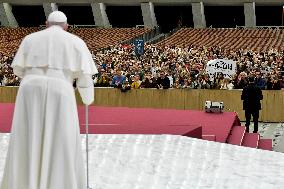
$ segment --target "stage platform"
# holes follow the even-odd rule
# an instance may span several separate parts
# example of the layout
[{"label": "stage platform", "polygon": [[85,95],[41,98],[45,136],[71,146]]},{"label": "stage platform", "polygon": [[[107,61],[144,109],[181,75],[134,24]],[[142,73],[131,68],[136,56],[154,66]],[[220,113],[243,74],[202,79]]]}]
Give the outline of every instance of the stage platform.
[{"label": "stage platform", "polygon": [[[219,114],[206,113],[202,111],[183,110],[163,109],[133,108],[102,107],[101,107],[89,106],[89,132],[93,134],[168,134],[188,136],[196,138],[202,138],[202,135],[215,135],[218,142],[226,142],[227,139],[233,126],[240,125],[237,115],[233,112],[226,112]],[[10,132],[14,107],[14,104],[8,103],[0,103],[0,132],[4,133],[6,132]],[[79,106],[78,111],[81,129],[81,133],[84,133],[85,129],[85,106]]]},{"label": "stage platform", "polygon": [[[284,154],[280,153],[222,143],[203,140],[188,137],[172,135],[96,135],[92,134],[89,136],[90,186],[94,189],[199,189],[203,189],[207,188],[214,189],[282,189],[284,185]],[[4,167],[5,158],[7,153],[9,137],[9,133],[0,133],[0,180],[1,180]],[[82,147],[85,157],[85,138],[82,134]]]},{"label": "stage platform", "polygon": [[[284,184],[284,171],[284,154],[253,148],[249,148],[236,145],[225,144],[225,141],[233,136],[231,130],[236,130],[240,124],[237,115],[231,112],[227,112],[220,114],[209,114],[201,111],[179,110],[98,107],[90,106],[89,111],[90,134],[89,139],[90,179],[91,187],[108,189],[161,188],[181,189],[194,188],[223,188],[236,189],[249,187],[258,189],[277,188],[282,188]],[[14,104],[0,104],[0,133],[0,148],[0,181],[2,176],[8,147]],[[85,123],[85,106],[78,107],[81,133],[84,133]],[[197,139],[202,134],[208,136],[212,135],[216,136],[216,142]],[[82,148],[85,152],[85,136],[82,134]]]}]

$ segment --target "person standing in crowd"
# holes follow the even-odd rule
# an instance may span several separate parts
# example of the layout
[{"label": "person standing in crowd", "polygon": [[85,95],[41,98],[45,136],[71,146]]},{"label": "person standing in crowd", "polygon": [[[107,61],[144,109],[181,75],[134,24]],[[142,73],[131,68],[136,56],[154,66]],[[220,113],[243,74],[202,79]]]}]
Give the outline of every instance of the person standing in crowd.
[{"label": "person standing in crowd", "polygon": [[123,76],[121,70],[117,70],[116,74],[113,78],[112,81],[111,86],[117,88],[121,88],[123,83],[125,82],[126,78],[124,75]]},{"label": "person standing in crowd", "polygon": [[134,80],[131,85],[131,88],[134,89],[139,89],[141,85],[140,77],[138,74],[134,76]]},{"label": "person standing in crowd", "polygon": [[258,71],[254,74],[256,74],[255,85],[261,89],[261,90],[265,90],[266,86],[266,82],[264,78],[262,78],[262,76],[261,72]]},{"label": "person standing in crowd", "polygon": [[279,80],[281,81],[279,81],[281,90],[284,90],[284,76],[280,76]]},{"label": "person standing in crowd", "polygon": [[210,75],[206,74],[202,76],[201,89],[211,89],[211,81],[209,80],[209,76]]},{"label": "person standing in crowd", "polygon": [[146,73],[143,80],[142,79],[141,88],[156,88],[156,82],[155,77],[154,79],[151,75],[151,72],[146,72]]},{"label": "person standing in crowd", "polygon": [[106,73],[107,72],[103,69],[101,69],[100,74],[97,80],[96,87],[109,87],[110,85],[110,79]]},{"label": "person standing in crowd", "polygon": [[226,78],[222,80],[220,89],[227,90],[231,90],[235,87],[234,86],[230,79],[228,78]]},{"label": "person standing in crowd", "polygon": [[249,76],[249,80],[248,78],[249,84],[245,87],[244,88],[242,92],[241,99],[242,101],[243,99],[243,108],[245,111],[246,125],[245,123],[246,128],[246,132],[249,132],[249,128],[251,117],[252,116],[253,117],[254,127],[254,131],[252,132],[257,133],[258,131],[258,126],[259,110],[261,110],[261,104],[260,102],[263,98],[262,92],[260,88],[256,86],[255,85],[255,78],[251,76]]},{"label": "person standing in crowd", "polygon": [[221,72],[219,72],[218,74],[217,72],[217,77],[215,77],[216,75],[214,75],[214,85],[213,88],[216,89],[220,89],[221,87],[221,83],[223,83],[224,77],[223,73]]},{"label": "person standing in crowd", "polygon": [[126,92],[130,90],[131,90],[131,84],[130,86],[129,82],[127,78],[126,79],[123,83],[120,89],[122,93],[123,92]]},{"label": "person standing in crowd", "polygon": [[2,66],[0,63],[0,86],[2,86],[3,85],[4,73],[2,70]]},{"label": "person standing in crowd", "polygon": [[235,87],[235,89],[243,89],[247,84],[247,74],[245,72],[241,72],[237,78],[234,85]]},{"label": "person standing in crowd", "polygon": [[269,90],[280,90],[281,88],[280,82],[277,76],[275,75],[271,75],[269,79],[268,77],[267,88]]},{"label": "person standing in crowd", "polygon": [[18,91],[15,107],[9,145],[1,188],[2,189],[86,189],[86,178],[81,148],[81,142],[78,115],[74,89],[72,83],[76,78],[78,89],[84,104],[88,105],[92,103],[94,99],[94,90],[92,76],[98,72],[90,52],[82,39],[65,31],[68,29],[67,18],[63,12],[55,11],[49,15],[47,22],[47,28],[41,31],[29,35],[24,38],[13,61],[12,65],[15,75],[23,78]]},{"label": "person standing in crowd", "polygon": [[192,82],[192,78],[191,77],[187,77],[189,78],[184,81],[184,86],[183,84],[182,88],[187,89],[194,89],[194,82]]},{"label": "person standing in crowd", "polygon": [[203,76],[199,74],[198,76],[197,74],[197,78],[194,82],[194,89],[201,89],[203,78]]},{"label": "person standing in crowd", "polygon": [[166,89],[170,88],[170,81],[168,77],[166,76],[164,71],[161,71],[160,73],[160,77],[158,77],[157,82],[157,88],[160,89]]}]

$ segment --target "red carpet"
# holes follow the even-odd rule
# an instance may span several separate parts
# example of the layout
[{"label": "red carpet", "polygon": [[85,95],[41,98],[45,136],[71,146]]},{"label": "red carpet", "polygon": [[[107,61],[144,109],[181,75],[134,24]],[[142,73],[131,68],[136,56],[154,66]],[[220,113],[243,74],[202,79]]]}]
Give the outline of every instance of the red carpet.
[{"label": "red carpet", "polygon": [[[129,133],[134,134],[176,134],[188,136],[196,136],[200,135],[200,130],[198,129],[201,125],[203,135],[216,135],[216,141],[225,142],[233,125],[240,125],[237,115],[232,112],[227,112],[220,114],[209,114],[202,111],[183,110],[161,109],[131,108],[100,107],[90,106],[89,109],[89,132],[99,134],[125,134]],[[14,104],[8,104],[2,103],[0,106],[0,132],[9,132],[11,126]],[[80,106],[78,109],[81,128],[81,132],[84,132],[85,116],[85,106]]]}]

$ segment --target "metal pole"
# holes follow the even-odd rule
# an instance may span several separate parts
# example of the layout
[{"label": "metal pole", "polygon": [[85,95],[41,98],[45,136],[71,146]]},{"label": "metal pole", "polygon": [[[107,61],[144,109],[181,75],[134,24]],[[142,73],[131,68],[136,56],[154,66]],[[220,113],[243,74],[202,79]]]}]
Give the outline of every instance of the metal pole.
[{"label": "metal pole", "polygon": [[85,116],[86,128],[86,157],[87,171],[86,169],[87,173],[87,189],[91,189],[91,187],[89,185],[89,155],[88,140],[88,135],[89,131],[88,128],[89,130],[88,125],[88,105],[85,105],[85,114],[86,118]]}]

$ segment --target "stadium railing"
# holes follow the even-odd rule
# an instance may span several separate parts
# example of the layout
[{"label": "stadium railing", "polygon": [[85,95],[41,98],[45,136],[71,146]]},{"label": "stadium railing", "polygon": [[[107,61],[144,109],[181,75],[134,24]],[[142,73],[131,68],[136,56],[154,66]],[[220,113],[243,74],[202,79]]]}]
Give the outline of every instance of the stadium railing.
[{"label": "stadium railing", "polygon": [[[126,107],[147,108],[181,109],[182,110],[188,109],[195,110],[204,110],[204,105],[206,100],[213,101],[224,102],[225,107],[225,111],[236,111],[241,120],[244,120],[244,112],[242,108],[241,94],[243,90],[219,90],[177,89],[160,90],[156,89],[145,89],[131,90],[123,94],[120,90],[112,88],[96,88],[94,104],[98,106]],[[284,122],[284,90],[278,90],[272,91],[268,90],[263,91],[262,109],[260,112],[260,121],[271,122]],[[0,103],[14,103],[16,98],[18,87],[0,87]],[[76,92],[76,96],[78,104],[82,104],[81,99]],[[111,96],[111,98],[106,98],[107,96]]]}]

